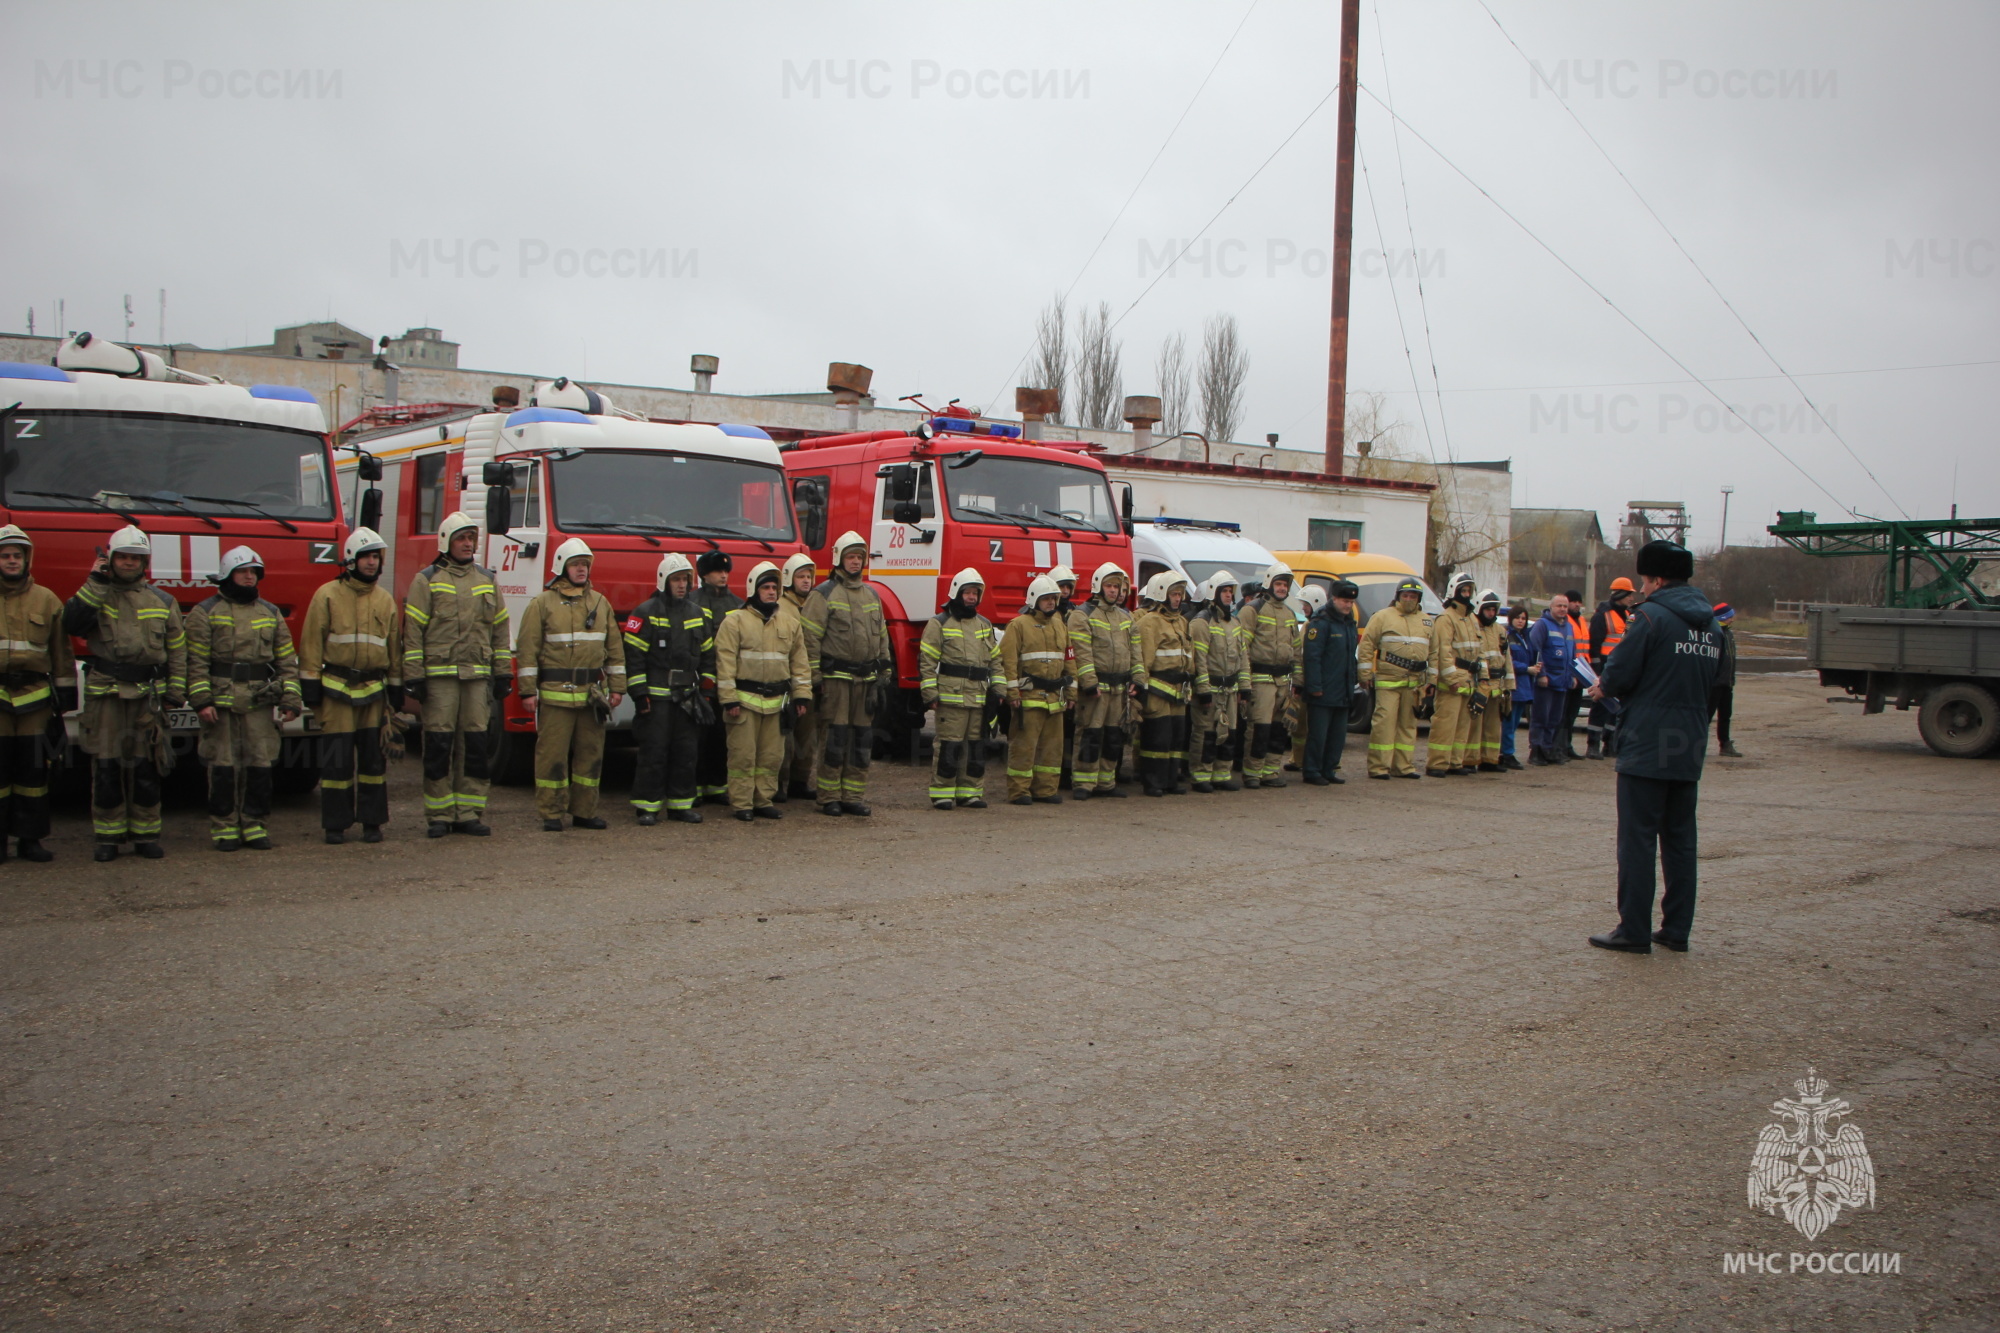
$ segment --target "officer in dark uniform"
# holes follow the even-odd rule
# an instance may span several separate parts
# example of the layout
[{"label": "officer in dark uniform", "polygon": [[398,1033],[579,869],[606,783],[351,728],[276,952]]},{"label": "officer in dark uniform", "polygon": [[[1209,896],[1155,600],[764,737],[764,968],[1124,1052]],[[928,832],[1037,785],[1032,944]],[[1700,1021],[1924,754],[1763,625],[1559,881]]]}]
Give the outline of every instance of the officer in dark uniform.
[{"label": "officer in dark uniform", "polygon": [[[1617,898],[1621,922],[1615,930],[1589,937],[1592,946],[1648,954],[1655,942],[1676,951],[1686,952],[1696,901],[1697,847],[1696,808],[1706,746],[1708,698],[1720,664],[1720,636],[1709,600],[1690,584],[1694,558],[1683,546],[1656,540],[1638,550],[1637,567],[1644,600],[1632,614],[1624,638],[1606,662],[1599,684],[1588,691],[1593,699],[1616,698],[1624,705],[1616,765],[1618,777]],[[1652,931],[1656,849],[1665,876],[1661,929]]]},{"label": "officer in dark uniform", "polygon": [[[712,721],[703,725],[700,733],[696,775],[699,801],[728,804],[727,727],[717,710]],[[718,549],[712,549],[698,556],[695,566],[699,581],[694,599],[708,611],[718,628],[726,615],[747,603],[729,591],[732,563],[730,555]]]}]

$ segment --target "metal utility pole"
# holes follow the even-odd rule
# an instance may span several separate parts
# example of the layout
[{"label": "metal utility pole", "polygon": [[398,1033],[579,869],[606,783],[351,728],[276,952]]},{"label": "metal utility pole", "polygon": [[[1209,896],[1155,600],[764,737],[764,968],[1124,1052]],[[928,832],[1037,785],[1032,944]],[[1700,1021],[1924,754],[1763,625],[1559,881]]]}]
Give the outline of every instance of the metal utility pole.
[{"label": "metal utility pole", "polygon": [[1342,0],[1338,104],[1335,217],[1324,472],[1337,475],[1344,471],[1344,433],[1351,261],[1355,127],[1358,86],[1357,72],[1359,0]]},{"label": "metal utility pole", "polygon": [[1730,497],[1736,489],[1732,486],[1722,486],[1721,491],[1723,504],[1722,509],[1721,530],[1718,551],[1726,551],[1727,523]]}]

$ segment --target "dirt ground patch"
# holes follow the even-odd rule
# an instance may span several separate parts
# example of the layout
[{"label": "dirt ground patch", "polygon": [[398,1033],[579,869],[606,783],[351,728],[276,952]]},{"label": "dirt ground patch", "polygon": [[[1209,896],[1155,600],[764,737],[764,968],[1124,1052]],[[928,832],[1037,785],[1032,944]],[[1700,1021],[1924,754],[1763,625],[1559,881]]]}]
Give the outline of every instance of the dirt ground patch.
[{"label": "dirt ground patch", "polygon": [[[782,824],[635,827],[619,816],[607,833],[539,834],[522,791],[499,795],[491,841],[422,839],[410,764],[394,776],[398,820],[383,846],[317,846],[310,800],[285,805],[273,854],[205,852],[193,810],[171,815],[167,862],[88,863],[87,826],[65,819],[55,865],[0,867],[0,1324],[17,1329],[781,1329],[785,1330],[1986,1329],[1997,1323],[2000,932],[2000,764],[1934,758],[1905,714],[1867,718],[1796,675],[1739,681],[1736,761],[1712,761],[1703,795],[1703,895],[1691,954],[1604,955],[1583,938],[1611,924],[1611,772],[1599,762],[1492,777],[934,814],[917,770],[880,767],[874,819],[826,819],[794,804]],[[1876,1168],[1876,1206],[1847,1211],[1815,1242],[1745,1204],[1756,1136],[1810,1064],[1851,1104]],[[1899,1254],[1896,1275],[1791,1272],[1791,1254]],[[1725,1273],[1725,1255],[1777,1252],[1781,1272]]]}]

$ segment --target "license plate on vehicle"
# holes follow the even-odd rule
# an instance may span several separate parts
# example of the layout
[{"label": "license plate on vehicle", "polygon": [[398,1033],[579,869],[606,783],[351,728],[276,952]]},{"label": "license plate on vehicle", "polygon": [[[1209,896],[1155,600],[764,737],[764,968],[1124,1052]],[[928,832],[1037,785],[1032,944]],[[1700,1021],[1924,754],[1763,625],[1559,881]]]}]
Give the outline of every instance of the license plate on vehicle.
[{"label": "license plate on vehicle", "polygon": [[170,709],[166,711],[167,726],[170,731],[199,731],[200,721],[195,709]]}]

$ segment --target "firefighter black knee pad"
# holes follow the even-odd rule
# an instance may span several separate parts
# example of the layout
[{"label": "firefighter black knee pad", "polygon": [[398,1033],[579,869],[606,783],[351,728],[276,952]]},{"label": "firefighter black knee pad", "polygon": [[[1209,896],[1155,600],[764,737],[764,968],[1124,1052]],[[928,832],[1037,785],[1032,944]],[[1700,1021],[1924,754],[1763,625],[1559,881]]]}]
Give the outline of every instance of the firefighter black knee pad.
[{"label": "firefighter black knee pad", "polygon": [[832,767],[842,767],[848,746],[847,734],[851,728],[845,724],[828,724],[825,730],[825,739],[823,751],[823,758],[826,765]]},{"label": "firefighter black knee pad", "polygon": [[453,744],[455,733],[444,731],[426,731],[424,735],[423,756],[424,777],[428,780],[442,780],[450,777]]},{"label": "firefighter black knee pad", "polygon": [[1079,730],[1077,737],[1076,762],[1080,764],[1093,764],[1099,759],[1103,746],[1103,728],[1086,728]]},{"label": "firefighter black knee pad", "polygon": [[[235,768],[216,764],[210,768],[208,796],[208,811],[212,816],[227,817],[235,811]],[[263,770],[268,779],[268,770]]]}]

